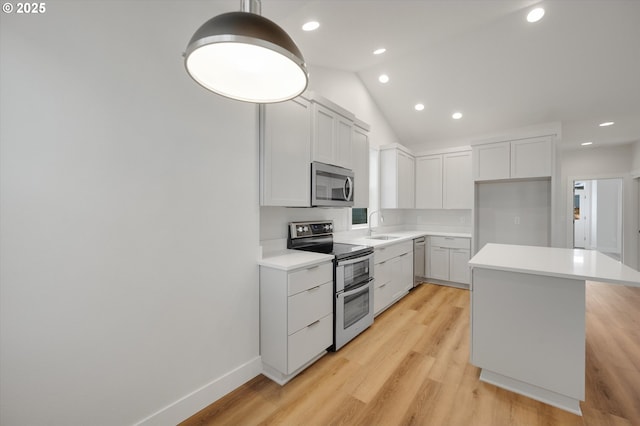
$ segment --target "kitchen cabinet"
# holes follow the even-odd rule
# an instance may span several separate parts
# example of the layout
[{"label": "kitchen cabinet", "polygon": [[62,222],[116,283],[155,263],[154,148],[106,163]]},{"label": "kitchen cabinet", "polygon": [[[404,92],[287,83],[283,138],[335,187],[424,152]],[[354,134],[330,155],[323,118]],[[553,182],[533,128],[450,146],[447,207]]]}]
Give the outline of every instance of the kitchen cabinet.
[{"label": "kitchen cabinet", "polygon": [[260,160],[261,164],[260,197],[260,205],[268,206],[310,207],[310,192],[311,110],[310,102],[302,97],[298,97],[292,100],[284,102],[264,105],[260,107]]},{"label": "kitchen cabinet", "polygon": [[413,241],[406,241],[383,247],[376,247],[374,253],[374,277],[375,281],[374,290],[374,314],[377,315],[407,294],[413,285]]},{"label": "kitchen cabinet", "polygon": [[470,271],[468,264],[470,257],[470,238],[430,236],[428,240],[428,251],[427,272],[428,278],[438,280],[462,284],[470,284],[471,280]]},{"label": "kitchen cabinet", "polygon": [[539,137],[506,142],[477,145],[473,147],[473,176],[475,181],[548,177],[553,175],[553,145],[551,137]]},{"label": "kitchen cabinet", "polygon": [[443,209],[443,155],[432,155],[427,156],[416,157],[415,162],[415,175],[416,179],[415,207],[418,209]]},{"label": "kitchen cabinet", "polygon": [[471,151],[456,152],[417,157],[415,169],[416,182],[415,191],[415,208],[422,209],[471,209],[473,205],[473,189]]},{"label": "kitchen cabinet", "polygon": [[314,99],[312,107],[312,160],[351,169],[353,165],[352,143],[353,115],[334,104],[326,100],[322,100],[322,104]]},{"label": "kitchen cabinet", "polygon": [[369,176],[370,172],[369,149],[369,126],[363,122],[356,120],[353,127],[352,140],[353,166],[355,191],[354,196],[354,208],[368,208],[369,202]]},{"label": "kitchen cabinet", "polygon": [[260,351],[263,364],[263,374],[280,384],[284,384],[324,354],[333,343],[333,263],[329,261],[323,263],[291,271],[287,271],[263,266],[260,267]]},{"label": "kitchen cabinet", "polygon": [[408,209],[415,207],[415,163],[414,156],[405,148],[400,145],[394,145],[390,147],[382,147],[380,151],[380,169],[381,191],[381,208],[393,209],[391,208]]}]

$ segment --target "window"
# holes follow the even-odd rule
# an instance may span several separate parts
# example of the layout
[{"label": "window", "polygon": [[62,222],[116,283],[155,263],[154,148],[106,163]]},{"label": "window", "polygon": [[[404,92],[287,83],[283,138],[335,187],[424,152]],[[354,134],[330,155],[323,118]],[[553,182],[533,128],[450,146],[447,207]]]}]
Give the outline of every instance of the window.
[{"label": "window", "polygon": [[367,224],[367,208],[352,208],[352,225],[360,225]]}]

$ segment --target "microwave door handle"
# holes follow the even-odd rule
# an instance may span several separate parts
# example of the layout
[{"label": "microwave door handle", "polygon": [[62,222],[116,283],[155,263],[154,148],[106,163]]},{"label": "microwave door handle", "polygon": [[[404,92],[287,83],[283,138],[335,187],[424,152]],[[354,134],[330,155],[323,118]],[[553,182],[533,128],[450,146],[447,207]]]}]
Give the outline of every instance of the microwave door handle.
[{"label": "microwave door handle", "polygon": [[344,198],[346,201],[350,201],[352,196],[353,187],[352,183],[352,179],[350,177],[346,177],[345,186],[344,184],[343,191]]}]

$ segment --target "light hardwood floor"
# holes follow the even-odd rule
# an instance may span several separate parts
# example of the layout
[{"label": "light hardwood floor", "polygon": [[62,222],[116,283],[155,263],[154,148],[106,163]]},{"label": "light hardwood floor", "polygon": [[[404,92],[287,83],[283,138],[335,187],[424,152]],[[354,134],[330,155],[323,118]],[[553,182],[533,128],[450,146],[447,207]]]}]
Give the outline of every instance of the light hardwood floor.
[{"label": "light hardwood floor", "polygon": [[587,283],[586,401],[582,403],[583,418],[479,381],[479,369],[469,364],[469,291],[424,283],[376,319],[373,326],[336,353],[329,353],[283,387],[260,375],[182,423],[183,426],[204,425],[503,425],[640,425],[640,289],[596,283]]}]

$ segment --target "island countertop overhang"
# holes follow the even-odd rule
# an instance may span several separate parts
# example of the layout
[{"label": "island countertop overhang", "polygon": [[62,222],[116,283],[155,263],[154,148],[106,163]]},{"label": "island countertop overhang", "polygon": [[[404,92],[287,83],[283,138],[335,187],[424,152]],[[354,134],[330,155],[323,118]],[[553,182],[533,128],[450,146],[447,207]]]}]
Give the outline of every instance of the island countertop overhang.
[{"label": "island countertop overhang", "polygon": [[640,272],[633,269],[599,252],[591,250],[558,248],[487,243],[469,262],[469,266],[473,268],[481,268],[524,273],[563,278],[605,282],[636,287],[640,287]]}]

